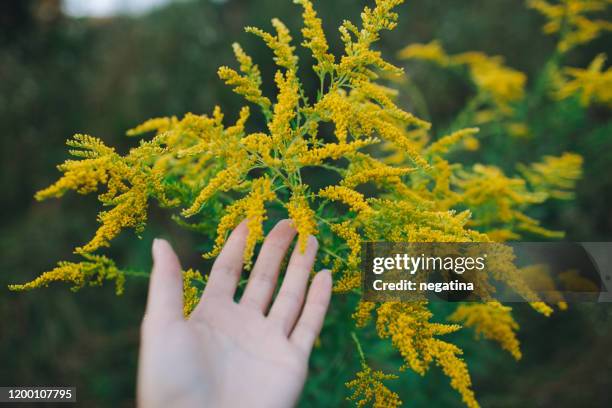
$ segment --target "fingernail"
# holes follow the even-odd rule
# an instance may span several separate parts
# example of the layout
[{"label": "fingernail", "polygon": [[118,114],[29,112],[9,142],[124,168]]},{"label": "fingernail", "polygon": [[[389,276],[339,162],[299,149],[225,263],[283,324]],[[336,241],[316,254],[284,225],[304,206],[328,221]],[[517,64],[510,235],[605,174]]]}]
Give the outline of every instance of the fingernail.
[{"label": "fingernail", "polygon": [[308,238],[308,246],[314,246],[314,248],[318,248],[318,241],[316,237],[312,235],[309,235]]},{"label": "fingernail", "polygon": [[156,255],[157,238],[154,238],[152,242],[151,250],[151,254],[154,262]]},{"label": "fingernail", "polygon": [[158,238],[154,238],[152,245],[152,255],[154,260],[159,256],[160,252],[160,245],[162,241],[162,240]]},{"label": "fingernail", "polygon": [[286,219],[282,219],[278,221],[276,225],[284,224],[285,223],[289,223],[290,225],[292,224],[292,220],[287,218]]}]

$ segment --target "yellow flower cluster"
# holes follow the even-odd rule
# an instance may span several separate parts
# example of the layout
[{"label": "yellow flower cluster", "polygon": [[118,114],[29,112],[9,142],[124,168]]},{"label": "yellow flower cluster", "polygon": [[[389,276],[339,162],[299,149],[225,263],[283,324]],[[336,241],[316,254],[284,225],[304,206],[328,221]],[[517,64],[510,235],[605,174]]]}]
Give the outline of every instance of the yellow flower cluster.
[{"label": "yellow flower cluster", "polygon": [[99,139],[86,135],[78,134],[66,143],[71,147],[70,153],[82,160],[68,160],[57,168],[65,174],[56,183],[36,193],[36,199],[41,200],[53,197],[60,197],[71,189],[82,194],[90,193],[98,190],[100,184],[106,184],[107,191],[98,197],[103,204],[114,206],[111,210],[100,212],[98,218],[101,225],[90,242],[76,249],[77,252],[90,253],[101,247],[109,246],[109,242],[125,228],[133,228],[138,232],[143,229],[146,221],[149,197],[156,197],[162,205],[171,206],[177,203],[168,199],[160,182],[161,174],[155,167],[151,155],[159,154],[162,150],[159,139],[155,139],[150,142],[142,142],[138,148],[133,149],[125,156],[118,155],[113,149],[106,146]]},{"label": "yellow flower cluster", "polygon": [[547,23],[543,27],[543,31],[548,34],[560,33],[560,38],[557,47],[560,52],[566,52],[572,48],[589,42],[598,37],[603,32],[612,30],[612,23],[605,20],[592,19],[589,14],[596,12],[605,11],[610,4],[609,0],[560,0],[556,1],[538,0],[527,0],[528,7],[535,9],[548,19]]},{"label": "yellow flower cluster", "polygon": [[360,286],[361,282],[361,274],[359,268],[361,249],[361,238],[357,231],[357,228],[349,221],[345,221],[341,223],[331,225],[330,230],[343,240],[349,251],[344,261],[345,271],[341,279],[337,280],[334,288],[336,292],[348,292]]},{"label": "yellow flower cluster", "polygon": [[258,66],[252,62],[251,57],[246,54],[238,43],[233,44],[234,53],[240,64],[240,71],[245,75],[241,75],[234,70],[228,67],[220,67],[218,71],[218,76],[228,85],[233,86],[235,92],[245,97],[245,99],[260,106],[265,113],[269,116],[269,110],[271,103],[267,97],[263,96],[260,88],[262,79]]},{"label": "yellow flower cluster", "polygon": [[318,192],[319,197],[326,198],[333,201],[339,201],[349,206],[350,209],[355,212],[364,216],[368,216],[372,213],[372,209],[368,204],[363,194],[349,188],[342,186],[330,186],[323,189]]},{"label": "yellow flower cluster", "polygon": [[[502,241],[520,238],[519,231],[534,233],[545,236],[555,237],[560,234],[541,227],[538,221],[525,215],[523,210],[531,205],[540,203],[549,198],[549,193],[546,187],[537,185],[535,190],[529,189],[525,179],[516,177],[507,177],[499,168],[491,166],[474,165],[471,171],[462,171],[457,174],[458,178],[454,182],[461,190],[461,194],[456,196],[454,200],[465,203],[475,216],[468,222],[472,227],[485,228],[492,241]],[[563,166],[568,164],[574,168],[574,163],[563,162]]]},{"label": "yellow flower cluster", "polygon": [[276,72],[275,79],[279,91],[277,102],[274,107],[274,114],[272,119],[268,126],[272,136],[273,143],[277,144],[286,143],[292,139],[293,133],[291,126],[291,121],[295,118],[299,100],[299,86],[293,71],[289,71],[284,75],[279,71]]},{"label": "yellow flower cluster", "polygon": [[504,65],[503,58],[498,56],[489,56],[481,52],[468,52],[449,56],[438,41],[433,41],[427,44],[412,44],[399,51],[398,56],[403,59],[418,59],[433,62],[443,67],[464,66],[468,69],[471,79],[478,91],[487,96],[495,106],[503,112],[509,112],[509,104],[523,99],[526,80],[526,74]]},{"label": "yellow flower cluster", "polygon": [[436,363],[451,380],[451,386],[460,393],[465,404],[470,408],[479,407],[471,387],[471,381],[466,364],[458,355],[462,355],[462,350],[452,344],[442,341],[435,337],[457,331],[461,326],[435,323],[429,321],[432,316],[425,303],[419,302],[407,303],[387,302],[380,305],[377,310],[376,327],[381,338],[390,338],[394,346],[404,358],[406,366],[423,376],[432,362]]},{"label": "yellow flower cluster", "polygon": [[543,192],[553,198],[560,199],[569,199],[573,198],[573,189],[576,183],[582,176],[582,170],[583,158],[579,155],[572,153],[565,152],[560,156],[544,156],[542,162],[533,163],[528,166],[520,165],[516,166],[525,179],[533,186],[534,190]]},{"label": "yellow flower cluster", "polygon": [[295,0],[295,3],[302,5],[304,11],[302,15],[304,23],[304,27],[301,32],[305,40],[302,45],[312,51],[313,57],[317,60],[317,64],[313,66],[313,70],[319,74],[333,70],[335,61],[334,55],[328,52],[329,46],[322,27],[322,22],[315,11],[311,1],[307,0]]},{"label": "yellow flower cluster", "polygon": [[490,302],[480,304],[464,304],[459,306],[451,316],[449,316],[449,320],[456,322],[461,323],[466,327],[470,327],[474,329],[476,336],[481,336],[499,342],[502,348],[506,350],[518,361],[521,357],[520,345],[515,332],[520,327],[513,318],[511,313],[512,307],[502,305],[498,302]]},{"label": "yellow flower cluster", "polygon": [[217,232],[217,236],[214,249],[210,252],[204,255],[207,258],[216,256],[220,251],[225,241],[227,235],[243,218],[247,218],[248,234],[244,252],[245,268],[250,269],[256,244],[262,240],[264,235],[262,222],[266,219],[265,203],[277,198],[271,188],[271,180],[266,177],[261,177],[253,181],[250,192],[243,198],[235,201],[226,208],[226,212],[221,219],[218,225]]},{"label": "yellow flower cluster", "polygon": [[116,154],[114,149],[106,146],[98,139],[88,135],[76,134],[72,140],[68,140],[67,145],[72,148],[71,152],[74,156],[86,158],[86,160],[68,160],[64,163],[58,166],[59,170],[64,173],[64,176],[52,185],[36,193],[35,197],[38,201],[53,197],[60,197],[69,190],[73,190],[81,194],[85,194],[93,192],[98,189],[99,184],[105,184],[109,178],[109,172],[113,159],[116,159]]},{"label": "yellow flower cluster", "polygon": [[397,53],[398,58],[403,59],[411,59],[426,60],[434,62],[442,66],[450,65],[451,60],[438,40],[434,40],[427,44],[415,43],[405,47]]},{"label": "yellow flower cluster", "polygon": [[199,302],[202,290],[199,285],[194,285],[194,282],[197,282],[201,285],[205,284],[207,280],[203,277],[199,271],[191,269],[183,272],[183,312],[186,319],[189,316]]},{"label": "yellow flower cluster", "polygon": [[579,271],[572,269],[559,273],[559,280],[565,289],[565,290],[575,292],[580,292],[586,294],[590,294],[594,296],[594,297],[598,297],[601,290],[600,286],[595,282],[581,275]]},{"label": "yellow flower cluster", "polygon": [[198,213],[204,203],[219,191],[225,191],[236,184],[242,175],[243,166],[240,162],[218,172],[213,179],[209,181],[207,185],[200,192],[190,207],[182,212],[183,215],[187,217],[192,216]]},{"label": "yellow flower cluster", "polygon": [[550,273],[550,266],[543,264],[534,264],[522,268],[519,270],[521,275],[529,287],[540,293],[545,293],[544,301],[549,304],[556,304],[559,310],[566,310],[568,306],[562,294],[558,289]]},{"label": "yellow flower cluster", "polygon": [[335,126],[335,136],[341,144],[341,146],[346,144],[350,121],[354,118],[353,109],[351,109],[351,103],[343,90],[335,90],[332,92],[328,92],[315,106],[315,110],[323,119],[333,121]]},{"label": "yellow flower cluster", "polygon": [[123,228],[133,228],[138,232],[142,231],[146,222],[147,210],[147,202],[148,196],[145,189],[146,185],[144,182],[138,182],[129,190],[113,199],[115,206],[112,210],[99,212],[98,219],[101,224],[91,241],[85,245],[76,249],[79,252],[91,252],[103,246],[109,246],[110,241],[120,233]]},{"label": "yellow flower cluster", "polygon": [[605,71],[603,69],[606,57],[605,54],[598,54],[586,69],[575,68],[569,67],[564,69],[564,73],[570,78],[562,84],[557,94],[558,98],[563,99],[578,94],[582,105],[587,106],[594,102],[603,104],[612,107],[612,68],[608,67]]},{"label": "yellow flower cluster", "polygon": [[174,116],[170,118],[168,117],[163,117],[153,118],[146,121],[134,128],[127,131],[126,134],[128,136],[136,136],[141,134],[150,132],[154,131],[159,132],[164,132],[168,130],[173,126],[177,125],[178,119]]},{"label": "yellow flower cluster", "polygon": [[366,326],[370,322],[372,318],[372,311],[375,309],[376,305],[374,302],[360,300],[352,316],[355,321],[355,323],[358,328],[362,328]]},{"label": "yellow flower cluster", "polygon": [[459,356],[464,353],[460,348],[453,344],[436,339],[431,339],[425,346],[424,358],[434,358],[436,365],[440,367],[445,375],[449,377],[451,386],[459,392],[465,405],[470,408],[476,408],[480,406],[476,400],[472,388],[471,379],[465,362]]},{"label": "yellow flower cluster", "polygon": [[363,362],[362,370],[356,373],[356,378],[346,383],[346,386],[354,392],[347,399],[351,401],[355,401],[357,407],[364,407],[371,403],[371,407],[380,408],[393,408],[401,406],[401,401],[397,393],[392,391],[384,385],[383,381],[388,380],[393,380],[399,377],[393,374],[386,374],[381,371],[375,371]]},{"label": "yellow flower cluster", "polygon": [[368,145],[375,143],[378,140],[371,138],[353,141],[349,143],[327,143],[321,147],[311,149],[299,155],[300,164],[304,166],[313,166],[321,164],[324,160],[329,159],[335,160],[355,152],[359,149]]},{"label": "yellow flower cluster", "polygon": [[468,52],[454,56],[453,60],[457,63],[468,65],[473,80],[477,87],[483,91],[489,93],[496,105],[502,109],[506,109],[509,103],[522,99],[524,95],[524,90],[527,77],[521,72],[503,65],[503,59],[500,57],[490,57],[483,53],[479,52]]},{"label": "yellow flower cluster", "polygon": [[278,19],[274,18],[271,22],[277,33],[275,36],[260,29],[255,27],[246,27],[245,31],[252,33],[262,38],[266,44],[274,53],[274,62],[280,67],[286,68],[289,71],[296,72],[298,59],[294,54],[295,47],[291,45],[292,38],[287,27]]},{"label": "yellow flower cluster", "polygon": [[456,146],[460,140],[467,139],[474,134],[478,133],[479,129],[477,128],[466,128],[454,132],[448,135],[444,136],[430,145],[426,150],[428,155],[441,154],[447,153],[451,147]]},{"label": "yellow flower cluster", "polygon": [[309,235],[313,235],[317,234],[317,226],[314,212],[310,207],[307,199],[303,191],[294,191],[289,201],[286,206],[290,217],[293,221],[295,227],[298,232],[298,243],[301,251],[305,250]]},{"label": "yellow flower cluster", "polygon": [[26,291],[42,287],[47,287],[50,283],[59,281],[64,282],[68,282],[73,285],[71,290],[75,291],[81,288],[87,284],[91,286],[99,286],[106,280],[115,281],[115,290],[117,295],[122,294],[124,289],[125,273],[117,268],[113,261],[103,256],[90,254],[84,254],[85,261],[77,263],[63,261],[58,263],[58,266],[51,270],[42,274],[30,282],[24,284],[14,285],[9,285],[9,289],[15,291]]},{"label": "yellow flower cluster", "polygon": [[393,29],[396,25],[398,15],[392,10],[404,0],[377,0],[374,8],[365,7],[361,15],[362,28],[345,19],[339,29],[344,46],[345,53],[341,58],[336,70],[338,77],[352,84],[377,78],[377,74],[372,68],[376,68],[383,72],[399,74],[401,70],[383,59],[380,52],[372,49],[372,45],[380,39],[380,31]]},{"label": "yellow flower cluster", "polygon": [[380,186],[384,186],[386,182],[396,185],[403,184],[401,177],[414,171],[414,168],[400,167],[389,166],[377,160],[373,160],[369,155],[357,153],[353,156],[353,160],[349,165],[345,176],[341,182],[341,185],[350,188],[354,188],[359,185],[371,182],[375,183]]}]

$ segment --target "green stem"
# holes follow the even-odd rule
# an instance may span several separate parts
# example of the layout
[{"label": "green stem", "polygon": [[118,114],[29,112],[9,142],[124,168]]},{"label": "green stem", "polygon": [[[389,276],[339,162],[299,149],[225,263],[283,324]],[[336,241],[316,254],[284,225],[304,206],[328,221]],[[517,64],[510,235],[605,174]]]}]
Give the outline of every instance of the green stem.
[{"label": "green stem", "polygon": [[355,343],[360,357],[361,363],[365,365],[366,363],[366,361],[364,353],[361,345],[359,341],[355,332],[353,330],[351,333],[351,336]]},{"label": "green stem", "polygon": [[326,248],[321,248],[320,250],[327,254],[336,258],[342,262],[345,263],[344,259],[338,255],[334,252]]},{"label": "green stem", "polygon": [[486,101],[487,97],[484,93],[480,92],[472,98],[467,104],[463,110],[457,115],[455,121],[452,123],[450,129],[446,132],[450,132],[455,130],[472,124],[474,114],[476,113],[482,104]]},{"label": "green stem", "polygon": [[141,271],[125,270],[122,271],[125,276],[140,278],[147,278],[147,280],[150,276],[150,273]]}]

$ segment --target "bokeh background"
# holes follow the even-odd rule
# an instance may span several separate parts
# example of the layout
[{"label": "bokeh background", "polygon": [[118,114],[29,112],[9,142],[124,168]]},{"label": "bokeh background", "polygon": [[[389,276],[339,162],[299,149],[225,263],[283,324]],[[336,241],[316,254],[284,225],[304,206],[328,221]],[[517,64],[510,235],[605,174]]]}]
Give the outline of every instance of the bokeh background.
[{"label": "bokeh background", "polygon": [[[0,187],[0,385],[77,385],[79,407],[133,407],[139,330],[146,294],[146,281],[128,281],[125,295],[116,298],[112,287],[86,288],[74,294],[61,284],[28,293],[9,293],[7,284],[26,281],[53,267],[58,260],[71,260],[73,246],[87,241],[96,228],[96,197],[69,195],[63,199],[36,203],[32,194],[57,178],[55,166],[67,157],[64,141],[76,132],[93,134],[124,152],[133,143],[124,136],[125,130],[152,116],[210,112],[217,103],[233,119],[243,102],[216,78],[217,66],[234,64],[230,44],[237,40],[253,56],[268,79],[264,86],[272,88],[271,53],[254,37],[242,32],[245,24],[268,28],[270,17],[281,17],[299,40],[300,9],[288,0],[105,1],[5,0],[0,2]],[[464,347],[479,400],[484,407],[540,406],[545,407],[610,406],[612,395],[612,309],[609,305],[577,304],[546,319],[523,305],[515,306],[524,356],[518,363],[489,341],[474,342],[470,332],[454,334],[456,341]],[[531,80],[554,48],[554,39],[541,34],[542,18],[518,0],[411,0],[400,7],[400,24],[396,30],[385,34],[380,47],[392,61],[397,50],[410,43],[439,39],[450,53],[475,50],[504,56],[509,66],[525,71]],[[476,160],[503,165],[510,159],[530,161],[534,153],[576,151],[585,157],[585,176],[578,184],[575,201],[541,205],[533,215],[543,220],[547,228],[565,230],[570,241],[612,240],[612,131],[610,110],[594,107],[579,116],[556,111],[543,113],[545,136],[510,151],[496,151]],[[350,337],[351,320],[328,321],[312,361],[311,373],[300,406],[347,406],[345,384],[360,364]],[[166,236],[174,242],[185,265],[201,263],[194,237],[178,229],[164,212],[156,211],[142,237],[124,232],[110,253],[120,266],[145,270],[150,268],[149,246],[154,236]],[[420,64],[406,66],[409,75],[425,96],[427,118],[442,130],[471,92],[466,82],[450,73]],[[460,400],[438,368],[423,377],[406,373],[390,385],[410,407],[460,407]],[[344,18],[357,19],[365,1],[336,0],[315,2],[333,47],[339,47],[336,28]],[[372,365],[392,372],[401,363],[386,344],[365,339]],[[612,49],[610,34],[570,53],[568,65],[586,66],[599,51]]]}]

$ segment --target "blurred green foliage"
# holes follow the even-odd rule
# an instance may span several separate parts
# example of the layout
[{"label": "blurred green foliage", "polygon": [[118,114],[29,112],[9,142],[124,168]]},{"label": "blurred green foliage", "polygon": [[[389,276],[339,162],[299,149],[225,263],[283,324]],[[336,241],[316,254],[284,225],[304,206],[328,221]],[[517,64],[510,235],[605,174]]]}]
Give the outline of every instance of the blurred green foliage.
[{"label": "blurred green foliage", "polygon": [[[211,2],[205,1],[179,2],[141,17],[119,17],[107,19],[73,19],[62,14],[57,0],[15,0],[0,4],[0,165],[2,225],[0,267],[0,385],[77,385],[79,407],[133,406],[139,327],[146,294],[146,281],[129,281],[124,296],[115,297],[112,287],[85,289],[75,294],[60,286],[29,293],[8,293],[6,284],[28,280],[53,266],[57,259],[65,259],[75,242],[85,242],[94,230],[95,197],[71,196],[64,200],[35,203],[32,194],[58,177],[54,166],[65,159],[64,140],[75,132],[91,133],[125,150],[131,145],[122,132],[147,118],[162,115],[209,112],[216,103],[234,118],[242,101],[216,78],[216,67],[232,63],[231,42],[239,40],[258,62],[271,60],[266,46],[242,31],[244,25],[268,27],[271,16],[282,18],[298,38],[299,12],[291,2],[274,0]],[[582,406],[587,395],[591,406],[607,406],[612,378],[612,354],[606,349],[612,340],[612,309],[604,305],[582,304],[547,319],[518,304],[516,310],[524,356],[518,364],[487,341],[473,342],[469,330],[453,335],[466,352],[479,402],[489,407],[538,406]],[[551,106],[542,104],[528,121],[537,137],[529,141],[508,144],[493,138],[482,143],[497,143],[494,153],[477,160],[503,165],[569,149],[585,156],[585,178],[579,183],[576,201],[548,204],[535,214],[548,228],[568,231],[568,240],[610,240],[612,233],[612,128],[609,111],[594,107],[582,114],[569,101]],[[389,57],[406,44],[439,38],[450,53],[477,50],[504,56],[508,65],[526,72],[531,82],[554,48],[554,40],[541,34],[542,19],[517,0],[413,1],[400,7],[400,27],[383,38],[382,47]],[[313,355],[311,373],[302,401],[303,406],[343,406],[347,394],[344,385],[360,365],[349,333],[353,323],[332,313],[321,338],[321,346]],[[414,63],[406,69],[423,94],[426,112],[417,112],[443,129],[473,91],[451,73]],[[193,237],[177,229],[170,220],[157,216],[140,239],[124,232],[112,254],[121,266],[146,270],[150,267],[149,246],[154,235],[170,236],[186,265],[201,263]],[[435,371],[423,378],[409,373],[390,385],[410,406],[445,407],[460,404],[441,372]],[[364,1],[315,2],[334,48],[340,46],[335,29],[344,18],[355,18]],[[566,65],[585,66],[599,50],[610,49],[611,36],[605,36],[572,53]],[[376,366],[395,355],[391,347],[365,338],[372,366],[393,371],[393,367]],[[263,65],[264,89],[272,87],[272,66]],[[441,314],[451,314],[447,305],[439,304]],[[409,108],[416,101],[407,97],[403,104]]]}]

